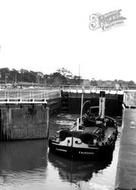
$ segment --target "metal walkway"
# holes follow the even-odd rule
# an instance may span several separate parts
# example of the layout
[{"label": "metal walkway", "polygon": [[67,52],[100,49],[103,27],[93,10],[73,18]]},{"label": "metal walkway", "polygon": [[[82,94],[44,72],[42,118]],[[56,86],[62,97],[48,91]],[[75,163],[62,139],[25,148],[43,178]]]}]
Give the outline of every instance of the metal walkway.
[{"label": "metal walkway", "polygon": [[64,86],[61,88],[55,88],[51,87],[41,88],[36,88],[30,89],[32,88],[18,89],[0,89],[0,104],[10,104],[34,103],[46,103],[49,99],[53,99],[61,97],[61,90],[66,91],[64,92],[81,93],[95,93],[99,94],[101,90],[105,90],[107,94],[123,94],[123,91],[112,90],[93,88],[89,86],[81,87],[83,86]]},{"label": "metal walkway", "polygon": [[38,88],[34,89],[15,89],[17,90],[11,89],[10,90],[2,89],[0,91],[0,104],[13,104],[34,103],[47,103],[48,100],[51,99],[59,98],[61,95],[60,90],[51,90],[45,89]]}]

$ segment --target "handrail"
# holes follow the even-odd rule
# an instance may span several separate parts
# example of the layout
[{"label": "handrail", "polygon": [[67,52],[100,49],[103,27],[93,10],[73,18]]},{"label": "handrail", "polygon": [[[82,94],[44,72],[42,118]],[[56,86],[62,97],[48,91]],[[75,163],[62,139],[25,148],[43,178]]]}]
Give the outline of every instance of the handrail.
[{"label": "handrail", "polygon": [[44,101],[49,99],[58,98],[61,96],[61,92],[60,90],[56,90],[40,89],[15,89],[17,90],[13,89],[3,89],[5,90],[0,90],[0,103],[5,102],[21,102],[25,101],[32,102],[36,102],[40,101],[38,102]]}]

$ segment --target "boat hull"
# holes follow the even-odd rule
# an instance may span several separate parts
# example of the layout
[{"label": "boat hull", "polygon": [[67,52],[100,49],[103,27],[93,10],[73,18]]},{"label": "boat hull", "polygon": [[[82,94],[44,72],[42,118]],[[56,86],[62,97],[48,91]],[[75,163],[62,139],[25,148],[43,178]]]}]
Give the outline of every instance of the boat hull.
[{"label": "boat hull", "polygon": [[58,154],[69,158],[78,159],[104,159],[111,156],[113,152],[115,146],[114,142],[112,145],[100,146],[91,146],[87,148],[78,147],[68,146],[64,146],[60,144],[59,144],[54,141],[50,139],[49,142],[49,148],[52,153]]}]

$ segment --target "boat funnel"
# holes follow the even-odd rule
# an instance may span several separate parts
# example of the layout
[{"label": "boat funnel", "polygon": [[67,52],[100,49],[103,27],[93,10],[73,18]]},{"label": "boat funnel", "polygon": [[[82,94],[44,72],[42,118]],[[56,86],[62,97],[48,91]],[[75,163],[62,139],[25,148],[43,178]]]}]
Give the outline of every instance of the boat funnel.
[{"label": "boat funnel", "polygon": [[105,91],[100,91],[99,104],[99,116],[102,120],[105,116]]}]

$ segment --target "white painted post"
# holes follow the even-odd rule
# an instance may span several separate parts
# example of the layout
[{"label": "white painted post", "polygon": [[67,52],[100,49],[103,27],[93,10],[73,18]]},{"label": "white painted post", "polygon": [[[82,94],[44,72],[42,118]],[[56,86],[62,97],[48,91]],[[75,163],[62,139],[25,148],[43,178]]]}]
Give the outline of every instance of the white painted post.
[{"label": "white painted post", "polygon": [[105,92],[104,91],[100,91],[99,105],[99,115],[101,119],[102,117],[102,120],[105,116]]}]

